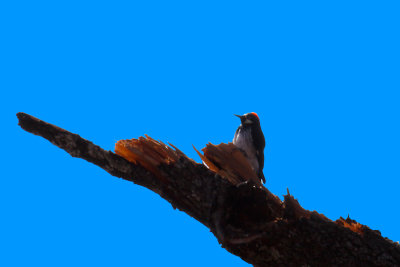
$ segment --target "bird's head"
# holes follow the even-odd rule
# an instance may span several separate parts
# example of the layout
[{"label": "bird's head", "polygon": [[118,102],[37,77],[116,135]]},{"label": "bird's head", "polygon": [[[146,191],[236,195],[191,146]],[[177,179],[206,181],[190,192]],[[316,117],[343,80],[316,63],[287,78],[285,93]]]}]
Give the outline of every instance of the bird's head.
[{"label": "bird's head", "polygon": [[260,121],[258,115],[254,112],[253,112],[242,115],[236,115],[235,113],[235,116],[239,117],[241,121],[242,125],[250,125],[256,123],[258,123],[259,125]]}]

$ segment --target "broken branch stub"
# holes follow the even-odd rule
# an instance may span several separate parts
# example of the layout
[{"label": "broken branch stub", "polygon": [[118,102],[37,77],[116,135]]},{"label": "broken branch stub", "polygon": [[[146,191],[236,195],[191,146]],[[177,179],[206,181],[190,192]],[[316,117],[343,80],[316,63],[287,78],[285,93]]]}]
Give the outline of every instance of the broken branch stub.
[{"label": "broken branch stub", "polygon": [[[251,181],[256,185],[261,186],[260,180],[242,151],[236,147],[233,143],[214,145],[210,143],[203,149],[204,155],[199,152],[194,146],[194,148],[206,166],[212,171],[218,174],[225,179],[236,185],[242,182]],[[123,157],[134,164],[139,164],[154,174],[158,177],[163,176],[158,167],[162,164],[175,164],[181,156],[191,160],[174,146],[170,144],[174,149],[168,146],[161,141],[157,141],[147,135],[137,139],[121,140],[116,143],[115,149],[115,153]]]}]

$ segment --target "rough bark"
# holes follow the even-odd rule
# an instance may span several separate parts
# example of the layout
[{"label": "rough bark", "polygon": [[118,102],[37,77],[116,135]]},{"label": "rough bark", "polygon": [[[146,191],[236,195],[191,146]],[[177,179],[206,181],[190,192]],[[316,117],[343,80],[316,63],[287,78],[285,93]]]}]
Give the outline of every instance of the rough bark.
[{"label": "rough bark", "polygon": [[178,150],[173,151],[177,157],[172,161],[157,163],[156,170],[143,167],[139,162],[133,163],[110,151],[106,151],[91,142],[65,130],[24,113],[18,113],[19,125],[26,131],[43,137],[72,156],[84,159],[102,168],[114,176],[119,177],[145,187],[155,192],[172,204],[172,206],[187,213],[210,229],[224,248],[255,266],[400,266],[400,245],[382,237],[379,231],[375,231],[350,219],[341,218],[335,222],[328,219],[320,214],[303,209],[289,193],[282,202],[264,187],[251,180],[235,184],[201,164],[196,163]]}]

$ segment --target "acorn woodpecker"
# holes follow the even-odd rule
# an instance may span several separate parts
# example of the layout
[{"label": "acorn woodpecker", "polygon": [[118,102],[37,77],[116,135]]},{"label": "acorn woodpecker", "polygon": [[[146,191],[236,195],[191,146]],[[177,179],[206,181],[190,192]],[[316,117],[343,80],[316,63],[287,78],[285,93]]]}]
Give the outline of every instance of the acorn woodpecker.
[{"label": "acorn woodpecker", "polygon": [[261,127],[259,118],[257,114],[253,112],[242,115],[234,115],[240,118],[241,124],[236,131],[234,136],[233,143],[235,145],[243,151],[248,159],[253,169],[257,174],[264,184],[265,182],[265,178],[263,173],[264,161],[264,157],[265,139]]}]

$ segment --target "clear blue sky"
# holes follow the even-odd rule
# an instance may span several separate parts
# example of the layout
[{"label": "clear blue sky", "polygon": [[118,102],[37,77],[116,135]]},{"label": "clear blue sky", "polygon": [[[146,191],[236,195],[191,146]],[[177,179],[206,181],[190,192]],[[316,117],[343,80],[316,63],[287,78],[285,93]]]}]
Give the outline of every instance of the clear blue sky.
[{"label": "clear blue sky", "polygon": [[266,140],[265,174],[268,188],[280,197],[289,189],[305,208],[318,211],[333,219],[348,215],[395,241],[400,240],[399,190],[400,180],[400,129],[399,125],[400,77],[399,34],[400,22],[398,1],[282,1],[278,3],[226,1],[2,1],[0,5],[1,40],[0,81],[1,95],[2,141],[0,199],[0,266],[157,266],[163,265],[186,266],[250,266],[222,249],[208,229],[148,190],[111,176],[96,166],[70,156],[43,139],[24,132],[18,127],[15,113],[23,111],[76,133],[111,151],[116,141],[146,134],[177,146],[189,156],[199,160],[191,145],[201,148],[208,143],[230,142],[240,121],[232,115],[256,111],[260,116]]}]

